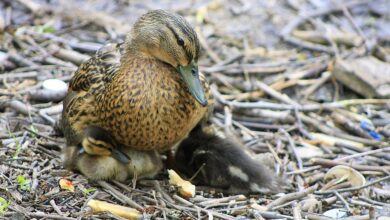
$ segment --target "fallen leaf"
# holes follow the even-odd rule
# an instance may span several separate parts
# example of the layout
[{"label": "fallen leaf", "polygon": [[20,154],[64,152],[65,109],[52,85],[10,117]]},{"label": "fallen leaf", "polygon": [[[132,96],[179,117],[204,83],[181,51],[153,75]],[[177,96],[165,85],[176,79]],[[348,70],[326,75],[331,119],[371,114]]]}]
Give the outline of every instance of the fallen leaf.
[{"label": "fallen leaf", "polygon": [[308,197],[300,202],[301,203],[301,207],[302,211],[309,212],[314,213],[312,212],[317,212],[322,211],[322,205],[321,201],[317,200],[313,194],[309,194]]},{"label": "fallen leaf", "polygon": [[342,165],[339,165],[332,168],[328,171],[324,177],[325,180],[334,179],[338,179],[340,182],[347,181],[354,187],[359,187],[365,185],[366,181],[364,177],[361,173],[350,167]]}]

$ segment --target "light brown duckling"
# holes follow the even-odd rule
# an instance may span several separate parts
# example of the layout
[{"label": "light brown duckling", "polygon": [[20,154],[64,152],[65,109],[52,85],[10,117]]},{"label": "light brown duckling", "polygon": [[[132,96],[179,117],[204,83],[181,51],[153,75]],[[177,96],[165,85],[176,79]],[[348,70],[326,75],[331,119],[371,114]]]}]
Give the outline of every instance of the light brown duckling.
[{"label": "light brown duckling", "polygon": [[224,192],[230,194],[270,193],[275,193],[281,191],[282,180],[276,176],[273,171],[263,164],[253,159],[239,144],[228,138],[222,138],[214,134],[206,133],[199,127],[190,133],[189,137],[180,144],[175,155],[176,165],[179,172],[189,178],[196,174],[192,182],[197,185],[204,185],[219,188]]},{"label": "light brown duckling", "polygon": [[94,181],[101,180],[113,180],[124,181],[136,177],[138,178],[151,177],[155,176],[163,167],[160,155],[155,151],[141,151],[126,149],[122,152],[129,156],[129,163],[123,163],[111,156],[98,156],[85,153],[80,153],[80,146],[67,146],[62,153],[64,167],[68,169],[75,170],[80,172],[89,179]]},{"label": "light brown duckling", "polygon": [[66,168],[79,171],[85,175],[88,179],[95,180],[109,180],[113,179],[123,181],[135,176],[140,178],[145,177],[152,177],[160,171],[162,167],[162,162],[159,154],[155,151],[140,151],[121,148],[111,136],[107,132],[100,128],[95,126],[90,126],[85,129],[83,140],[79,146],[66,146],[63,150],[62,154],[64,165]]}]

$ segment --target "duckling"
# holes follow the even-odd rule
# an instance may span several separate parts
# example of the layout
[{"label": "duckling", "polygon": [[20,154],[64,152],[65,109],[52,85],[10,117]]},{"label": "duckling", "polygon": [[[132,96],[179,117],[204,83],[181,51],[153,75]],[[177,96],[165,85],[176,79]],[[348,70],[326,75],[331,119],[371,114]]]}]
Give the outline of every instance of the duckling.
[{"label": "duckling", "polygon": [[159,154],[155,151],[142,151],[130,150],[128,149],[124,151],[106,131],[96,126],[90,126],[85,129],[83,138],[81,144],[78,146],[67,146],[63,152],[63,161],[67,168],[80,171],[82,173],[90,180],[108,180],[113,179],[123,181],[131,177],[141,175],[138,177],[153,177],[162,167],[162,162]]},{"label": "duckling", "polygon": [[84,131],[84,136],[81,143],[82,149],[81,147],[80,153],[85,152],[91,155],[98,155],[111,156],[119,161],[123,163],[129,163],[130,161],[128,156],[121,151],[121,147],[116,142],[105,130],[96,126],[88,126]]},{"label": "duckling", "polygon": [[220,188],[224,192],[231,194],[270,193],[276,193],[280,191],[282,183],[281,179],[274,174],[268,167],[252,158],[244,149],[240,144],[228,138],[222,138],[215,134],[204,132],[201,127],[197,127],[178,147],[175,157],[177,169],[180,173],[188,178],[194,176],[193,183],[197,185],[205,185]]},{"label": "duckling", "polygon": [[105,180],[112,180],[125,181],[134,177],[141,178],[153,177],[161,170],[163,166],[161,158],[157,151],[141,151],[129,149],[124,149],[121,153],[125,154],[129,162],[125,163],[111,156],[97,155],[92,155],[85,152],[80,152],[82,146],[66,146],[63,150],[61,155],[62,157],[64,167],[68,169],[78,171],[92,181]]},{"label": "duckling", "polygon": [[[111,44],[102,48],[91,58],[80,66],[70,81],[68,93],[63,102],[62,125],[67,144],[71,149],[64,150],[63,158],[73,154],[66,153],[82,142],[84,129],[90,126],[96,126],[101,128],[123,147],[123,152],[133,159],[132,153],[149,158],[149,153],[143,151],[164,151],[170,149],[184,139],[195,126],[207,116],[211,98],[207,81],[202,74],[198,71],[199,43],[196,33],[183,17],[163,10],[155,10],[145,14],[138,19],[123,44]],[[107,159],[106,155],[95,155],[81,154],[79,159],[84,158],[90,169],[97,170],[99,160]]]}]

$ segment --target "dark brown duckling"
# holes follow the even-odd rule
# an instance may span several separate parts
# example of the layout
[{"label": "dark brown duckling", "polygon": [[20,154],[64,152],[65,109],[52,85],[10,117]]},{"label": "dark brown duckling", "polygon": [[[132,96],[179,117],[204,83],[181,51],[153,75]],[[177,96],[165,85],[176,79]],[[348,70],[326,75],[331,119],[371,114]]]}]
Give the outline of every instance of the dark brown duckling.
[{"label": "dark brown duckling", "polygon": [[197,128],[190,133],[189,137],[180,144],[175,155],[176,165],[179,172],[189,178],[192,177],[200,168],[200,172],[194,177],[193,182],[196,185],[203,185],[221,188],[223,192],[230,194],[271,193],[276,193],[280,191],[281,181],[268,167],[255,160],[244,150],[243,146],[227,138],[221,138],[215,134],[205,133],[201,128]]}]

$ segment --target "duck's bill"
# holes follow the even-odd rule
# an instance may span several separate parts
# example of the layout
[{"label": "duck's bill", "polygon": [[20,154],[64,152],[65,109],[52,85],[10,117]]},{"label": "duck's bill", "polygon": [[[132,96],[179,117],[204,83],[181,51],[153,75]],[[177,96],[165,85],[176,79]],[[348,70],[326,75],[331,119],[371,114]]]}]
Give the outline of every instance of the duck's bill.
[{"label": "duck's bill", "polygon": [[206,98],[204,90],[201,82],[199,76],[198,68],[196,64],[192,61],[189,65],[185,66],[179,66],[178,70],[181,74],[184,80],[187,85],[190,92],[195,99],[203,106],[207,106],[208,102]]},{"label": "duck's bill", "polygon": [[126,154],[119,150],[114,148],[113,150],[112,148],[112,157],[122,163],[126,164],[130,162],[130,158]]}]

